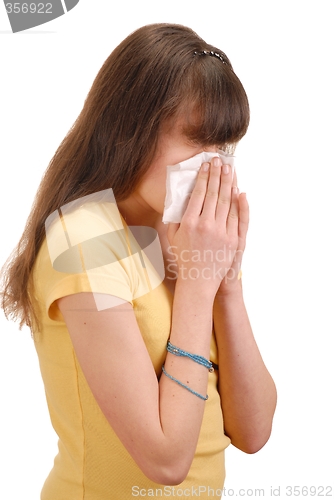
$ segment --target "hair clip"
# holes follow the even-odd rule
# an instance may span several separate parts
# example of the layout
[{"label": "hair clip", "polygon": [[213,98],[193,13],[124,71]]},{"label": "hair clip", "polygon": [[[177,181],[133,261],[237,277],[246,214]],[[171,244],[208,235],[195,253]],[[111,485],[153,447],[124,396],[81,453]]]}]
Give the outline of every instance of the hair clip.
[{"label": "hair clip", "polygon": [[195,51],[194,54],[195,55],[208,55],[213,57],[217,57],[219,59],[225,64],[226,64],[226,62],[221,54],[217,53],[213,51],[208,51],[204,50],[200,52]]}]

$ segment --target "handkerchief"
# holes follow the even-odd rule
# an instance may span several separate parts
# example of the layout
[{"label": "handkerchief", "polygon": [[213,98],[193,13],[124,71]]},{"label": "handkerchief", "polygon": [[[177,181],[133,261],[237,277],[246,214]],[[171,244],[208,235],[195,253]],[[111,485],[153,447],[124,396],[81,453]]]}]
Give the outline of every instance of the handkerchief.
[{"label": "handkerchief", "polygon": [[224,164],[229,164],[232,170],[232,175],[234,175],[234,161],[235,157],[221,150],[217,152],[203,152],[198,154],[193,157],[175,165],[167,166],[166,195],[162,221],[166,224],[172,222],[179,223],[185,211],[191,194],[195,185],[197,176],[202,163],[206,162],[210,162],[213,157],[219,156],[222,160]]}]

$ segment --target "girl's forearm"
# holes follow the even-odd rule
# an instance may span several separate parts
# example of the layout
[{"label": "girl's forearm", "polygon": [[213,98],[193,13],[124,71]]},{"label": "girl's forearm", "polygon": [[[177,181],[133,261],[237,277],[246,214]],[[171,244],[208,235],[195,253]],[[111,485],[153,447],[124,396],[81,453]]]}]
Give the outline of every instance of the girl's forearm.
[{"label": "girl's forearm", "polygon": [[264,363],[254,338],[243,299],[241,284],[240,281],[238,285],[231,293],[216,295],[213,311],[214,324],[219,356],[219,388],[221,397],[224,420],[225,433],[231,438],[232,443],[238,448],[248,453],[253,453],[259,450],[267,441],[271,433],[272,421],[276,405],[276,390],[275,385]]},{"label": "girl's forearm", "polygon": [[[174,456],[184,456],[185,463],[190,467],[194,455],[201,426],[205,404],[205,401],[162,374],[159,382],[160,414],[161,426],[167,442],[174,443],[171,450]],[[188,352],[209,358],[212,332],[212,310],[214,298],[214,294],[207,294],[204,287],[200,287],[201,291],[189,280],[178,280],[175,290],[173,309],[172,326],[170,340],[172,344]],[[205,397],[207,393],[208,375],[208,369],[189,358],[176,356],[168,352],[166,357],[165,366],[165,371],[198,393]]]}]

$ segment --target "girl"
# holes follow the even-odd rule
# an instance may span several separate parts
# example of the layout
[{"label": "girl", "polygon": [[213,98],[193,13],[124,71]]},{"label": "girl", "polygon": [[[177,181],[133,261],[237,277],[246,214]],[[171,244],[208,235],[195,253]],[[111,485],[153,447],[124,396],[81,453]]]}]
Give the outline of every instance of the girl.
[{"label": "girl", "polygon": [[223,164],[219,155],[202,165],[181,224],[162,224],[166,188],[166,168],[203,152],[232,151],[246,132],[249,121],[248,99],[224,52],[208,44],[187,27],[166,24],[144,26],[125,39],[105,61],[87,97],[82,112],[56,152],[44,176],[21,241],[3,273],[2,306],[5,312],[31,328],[40,364],[52,424],[59,437],[59,451],[41,492],[41,500],[94,500],[127,499],[136,496],[221,497],[225,474],[224,450],[230,443],[247,453],[257,452],[269,439],[276,402],[276,390],[255,343],[244,304],[239,270],[248,226],[248,206],[245,194],[240,194],[229,164]]}]

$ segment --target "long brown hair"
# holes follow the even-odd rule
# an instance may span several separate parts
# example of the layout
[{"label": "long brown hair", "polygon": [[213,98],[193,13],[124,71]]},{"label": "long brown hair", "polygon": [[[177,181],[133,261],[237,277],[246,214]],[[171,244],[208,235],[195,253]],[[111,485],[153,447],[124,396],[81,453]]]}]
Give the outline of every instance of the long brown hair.
[{"label": "long brown hair", "polygon": [[[154,156],[161,126],[172,118],[182,117],[184,122],[184,134],[189,140],[202,145],[234,145],[245,135],[249,121],[249,108],[246,94],[227,57],[222,51],[208,44],[189,28],[180,25],[164,24],[154,24],[142,27],[127,37],[109,56],[98,73],[88,94],[80,114],[54,154],[41,182],[23,234],[17,246],[2,269],[1,304],[7,318],[20,319],[20,329],[25,323],[30,327],[38,322],[31,300],[31,271],[45,235],[45,221],[49,214],[70,201],[112,187],[117,202],[125,199],[133,192],[150,165]],[[213,51],[216,55],[210,56],[202,51]]]}]

